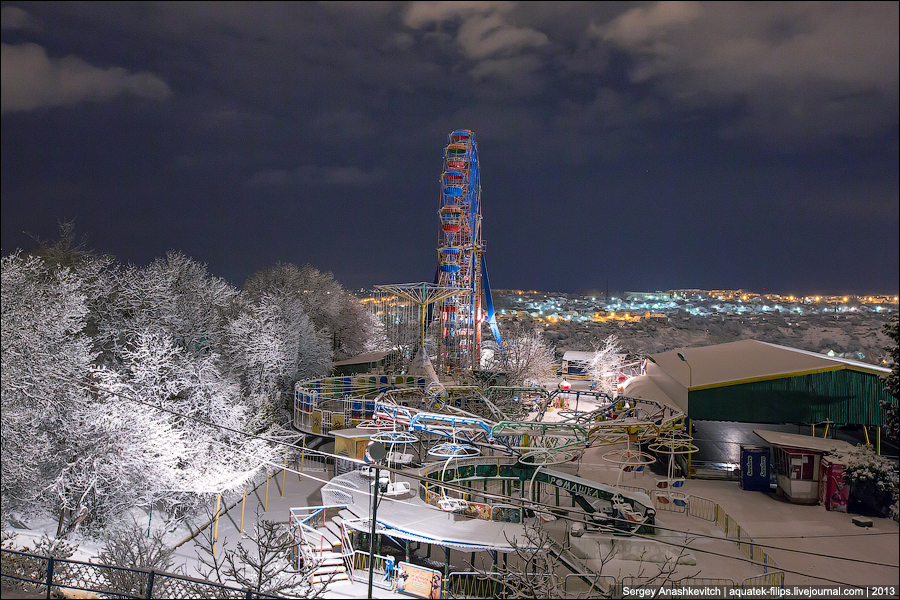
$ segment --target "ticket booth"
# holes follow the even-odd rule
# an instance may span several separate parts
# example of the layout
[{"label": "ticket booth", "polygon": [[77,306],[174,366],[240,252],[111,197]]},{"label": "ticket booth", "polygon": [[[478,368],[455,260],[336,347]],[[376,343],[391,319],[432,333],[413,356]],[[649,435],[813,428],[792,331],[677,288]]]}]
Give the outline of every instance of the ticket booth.
[{"label": "ticket booth", "polygon": [[[377,431],[355,428],[350,429],[332,430],[331,433],[335,439],[335,454],[339,456],[365,461],[365,451],[368,444],[371,440],[371,435]],[[340,475],[359,468],[359,463],[344,459],[335,458],[335,475]]]},{"label": "ticket booth", "polygon": [[801,504],[818,504],[819,463],[822,453],[800,448],[777,446],[773,448],[774,464],[779,490],[791,502]]},{"label": "ticket booth", "polygon": [[777,482],[777,492],[791,502],[799,504],[817,504],[820,500],[819,490],[821,474],[821,464],[823,456],[833,451],[846,452],[853,448],[848,442],[789,433],[760,430],[753,431],[771,445],[773,464]]}]

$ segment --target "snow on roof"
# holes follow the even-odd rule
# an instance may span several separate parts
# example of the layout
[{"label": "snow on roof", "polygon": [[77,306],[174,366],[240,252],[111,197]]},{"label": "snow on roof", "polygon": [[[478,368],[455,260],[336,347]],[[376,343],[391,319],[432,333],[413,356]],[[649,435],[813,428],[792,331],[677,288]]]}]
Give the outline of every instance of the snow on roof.
[{"label": "snow on roof", "polygon": [[563,361],[574,362],[590,362],[595,358],[596,354],[595,352],[571,351],[566,351],[563,356]]},{"label": "snow on roof", "polygon": [[629,378],[622,383],[620,395],[631,398],[648,400],[652,400],[667,404],[672,404],[673,402],[656,384],[653,379],[645,375],[640,375]]},{"label": "snow on roof", "polygon": [[390,351],[382,351],[378,352],[372,352],[358,355],[345,360],[333,363],[334,366],[341,366],[361,364],[371,363],[379,361],[392,352]]},{"label": "snow on roof", "polygon": [[890,370],[863,362],[831,357],[825,355],[754,340],[743,340],[702,347],[674,350],[649,356],[650,360],[685,387],[696,389],[790,376],[844,369],[879,375],[891,372]]},{"label": "snow on roof", "polygon": [[840,453],[845,453],[855,449],[853,445],[847,442],[841,440],[820,438],[799,434],[795,434],[765,430],[753,430],[754,433],[770,444],[776,446],[795,448],[824,452],[835,450]]},{"label": "snow on roof", "polygon": [[425,376],[429,378],[434,382],[439,382],[439,379],[430,360],[424,347],[420,347],[416,355],[409,365],[409,374],[415,376]]}]

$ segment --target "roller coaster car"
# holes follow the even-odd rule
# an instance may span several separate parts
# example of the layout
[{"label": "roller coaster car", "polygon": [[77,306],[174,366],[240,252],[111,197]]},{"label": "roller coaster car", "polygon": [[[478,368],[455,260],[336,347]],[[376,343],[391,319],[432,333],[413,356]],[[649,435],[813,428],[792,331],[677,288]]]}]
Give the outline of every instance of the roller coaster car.
[{"label": "roller coaster car", "polygon": [[491,521],[513,523],[522,523],[523,519],[535,519],[536,514],[533,510],[512,505],[494,505],[492,508],[491,517]]}]

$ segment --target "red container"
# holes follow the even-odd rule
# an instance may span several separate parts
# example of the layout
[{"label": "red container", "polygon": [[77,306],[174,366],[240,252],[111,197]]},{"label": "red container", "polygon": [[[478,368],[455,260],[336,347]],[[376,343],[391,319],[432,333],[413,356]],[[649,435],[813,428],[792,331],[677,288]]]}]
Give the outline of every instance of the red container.
[{"label": "red container", "polygon": [[825,505],[826,510],[847,513],[849,493],[849,487],[843,483],[842,476],[845,465],[833,457],[823,456],[820,462],[819,485],[818,490],[819,502]]}]

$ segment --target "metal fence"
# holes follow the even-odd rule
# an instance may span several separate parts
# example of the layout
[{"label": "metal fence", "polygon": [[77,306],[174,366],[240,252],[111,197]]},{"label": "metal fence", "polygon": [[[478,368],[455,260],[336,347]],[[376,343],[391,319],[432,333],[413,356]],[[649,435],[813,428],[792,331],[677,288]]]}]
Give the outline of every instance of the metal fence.
[{"label": "metal fence", "polygon": [[[511,597],[521,597],[522,591],[514,587],[507,577],[499,573],[485,573],[465,571],[461,572],[450,572],[447,581],[443,582],[442,598],[492,598],[503,599]],[[534,573],[516,576],[515,580],[520,586],[523,582],[528,585],[528,580],[535,590],[557,589],[559,584],[556,574],[545,574]]]},{"label": "metal fence", "polygon": [[0,550],[0,573],[5,584],[31,591],[46,592],[46,597],[51,599],[51,593],[63,590],[77,590],[95,593],[108,597],[131,599],[179,598],[184,599],[277,599],[282,597],[258,592],[248,588],[237,588],[166,572],[152,570],[132,569],[36,555],[5,549]]},{"label": "metal fence", "polygon": [[650,491],[642,488],[631,486],[620,486],[633,491],[646,493],[650,496],[656,509],[674,512],[686,512],[689,516],[698,518],[714,523],[724,534],[727,539],[736,540],[739,549],[744,554],[761,570],[764,575],[777,571],[781,576],[775,578],[778,587],[783,586],[783,572],[779,571],[775,560],[765,552],[763,548],[755,544],[752,539],[724,509],[714,501],[693,495],[688,496],[675,492],[661,492],[657,490]]}]

